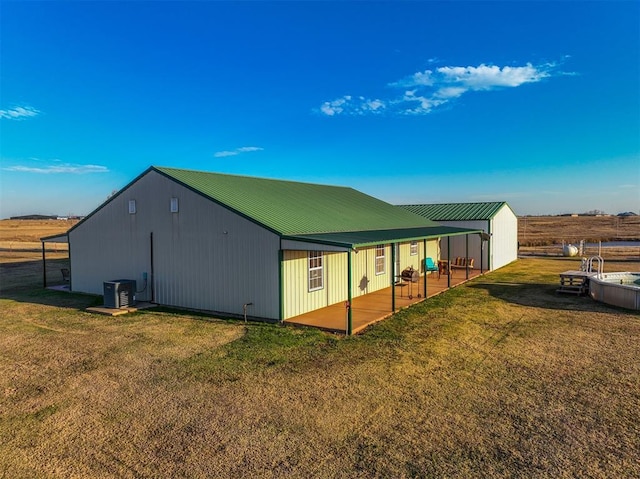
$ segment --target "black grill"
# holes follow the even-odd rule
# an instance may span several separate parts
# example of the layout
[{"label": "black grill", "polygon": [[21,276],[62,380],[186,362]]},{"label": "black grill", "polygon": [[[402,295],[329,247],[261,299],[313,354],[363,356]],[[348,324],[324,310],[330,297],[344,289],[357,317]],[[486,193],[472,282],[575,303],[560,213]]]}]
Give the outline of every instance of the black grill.
[{"label": "black grill", "polygon": [[419,272],[411,267],[404,269],[401,274],[401,278],[403,281],[412,282],[418,282],[419,280]]}]

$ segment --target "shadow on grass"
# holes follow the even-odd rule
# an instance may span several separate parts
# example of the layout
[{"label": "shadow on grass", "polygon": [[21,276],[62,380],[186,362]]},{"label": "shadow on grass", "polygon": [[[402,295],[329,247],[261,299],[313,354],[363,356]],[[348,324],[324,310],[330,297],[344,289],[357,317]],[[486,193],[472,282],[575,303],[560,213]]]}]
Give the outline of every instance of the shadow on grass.
[{"label": "shadow on grass", "polygon": [[557,292],[559,286],[546,283],[489,282],[479,282],[474,284],[469,284],[468,287],[474,289],[484,289],[492,296],[508,302],[523,306],[539,308],[584,311],[605,310],[613,308],[607,305],[594,301],[590,296],[580,296]]},{"label": "shadow on grass", "polygon": [[[29,303],[75,309],[81,310],[91,306],[100,306],[103,302],[101,296],[91,295],[80,293],[74,293],[45,289],[43,283],[42,261],[21,261],[0,263],[0,299],[6,299],[24,303]],[[47,260],[47,282],[50,286],[62,284],[60,271],[61,267],[68,267],[68,259]]]},{"label": "shadow on grass", "polygon": [[72,293],[60,291],[50,290],[34,287],[35,288],[4,289],[0,290],[0,299],[5,299],[19,302],[36,304],[81,310],[94,306],[101,306],[103,302],[102,296],[91,295],[80,293]]}]

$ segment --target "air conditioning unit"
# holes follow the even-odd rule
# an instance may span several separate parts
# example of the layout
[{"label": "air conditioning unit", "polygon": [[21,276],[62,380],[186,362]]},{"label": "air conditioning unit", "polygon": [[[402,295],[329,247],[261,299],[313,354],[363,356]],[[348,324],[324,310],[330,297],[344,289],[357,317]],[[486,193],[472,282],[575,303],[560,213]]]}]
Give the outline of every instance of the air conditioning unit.
[{"label": "air conditioning unit", "polygon": [[136,280],[119,279],[105,282],[103,283],[104,293],[104,304],[106,308],[119,309],[136,305],[135,295],[136,289]]}]

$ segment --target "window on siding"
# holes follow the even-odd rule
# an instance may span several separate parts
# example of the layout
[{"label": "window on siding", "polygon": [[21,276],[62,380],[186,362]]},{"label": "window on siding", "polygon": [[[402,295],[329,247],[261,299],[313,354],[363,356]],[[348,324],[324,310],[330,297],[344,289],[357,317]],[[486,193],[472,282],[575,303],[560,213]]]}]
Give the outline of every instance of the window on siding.
[{"label": "window on siding", "polygon": [[172,197],[170,203],[170,211],[173,213],[177,213],[178,211],[178,198],[174,197]]},{"label": "window on siding", "polygon": [[418,254],[418,245],[417,241],[412,241],[410,244],[410,255],[413,256]]},{"label": "window on siding", "polygon": [[323,252],[311,251],[308,254],[308,287],[309,291],[321,290],[324,286],[323,281],[324,276],[323,271]]},{"label": "window on siding", "polygon": [[133,200],[129,200],[128,204],[128,208],[129,214],[135,214],[136,212],[136,201],[134,198]]},{"label": "window on siding", "polygon": [[375,274],[377,275],[385,273],[385,249],[384,245],[376,245],[375,268]]}]

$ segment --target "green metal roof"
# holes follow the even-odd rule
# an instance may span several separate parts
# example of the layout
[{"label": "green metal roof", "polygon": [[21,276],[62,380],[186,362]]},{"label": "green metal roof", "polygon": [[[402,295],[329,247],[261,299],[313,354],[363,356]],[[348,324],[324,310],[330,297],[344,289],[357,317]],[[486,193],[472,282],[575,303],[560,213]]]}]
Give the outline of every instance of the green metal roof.
[{"label": "green metal roof", "polygon": [[379,230],[398,230],[410,228],[439,227],[437,223],[397,207],[348,187],[333,186],[242,176],[160,167],[150,168],[172,179],[230,209],[284,236],[290,236],[344,232],[357,232]]},{"label": "green metal roof", "polygon": [[505,205],[510,208],[506,202],[481,202],[479,203],[458,203],[436,204],[400,205],[400,208],[420,215],[434,221],[457,221],[480,220],[489,220]]},{"label": "green metal roof", "polygon": [[[151,171],[155,171],[195,192],[276,233],[284,239],[330,245],[352,249],[371,245],[475,233],[481,230],[445,226],[407,210],[392,205],[348,187],[334,186],[279,180],[152,166],[69,230],[67,234],[88,220],[111,201]],[[54,236],[42,239],[52,241]]]}]

